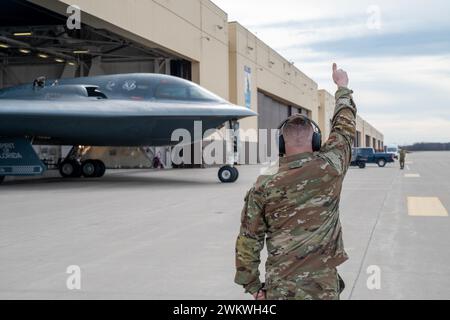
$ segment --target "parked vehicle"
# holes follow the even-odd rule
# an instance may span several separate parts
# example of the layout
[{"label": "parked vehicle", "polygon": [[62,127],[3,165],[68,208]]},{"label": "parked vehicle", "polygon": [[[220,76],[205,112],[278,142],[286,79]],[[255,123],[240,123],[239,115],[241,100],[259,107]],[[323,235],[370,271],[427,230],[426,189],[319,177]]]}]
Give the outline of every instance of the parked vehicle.
[{"label": "parked vehicle", "polygon": [[385,147],[385,152],[388,153],[393,154],[395,159],[399,159],[399,151],[400,151],[398,146],[396,145],[389,145]]},{"label": "parked vehicle", "polygon": [[365,158],[362,154],[359,154],[355,148],[352,148],[352,157],[351,161],[350,166],[357,166],[361,169],[362,169],[366,168],[366,164],[368,160],[366,156]]},{"label": "parked vehicle", "polygon": [[378,153],[372,148],[355,148],[354,153],[355,161],[359,164],[364,161],[366,165],[368,163],[373,163],[378,165],[380,167],[385,167],[387,163],[391,163],[395,161],[394,158],[394,154],[390,153]]}]

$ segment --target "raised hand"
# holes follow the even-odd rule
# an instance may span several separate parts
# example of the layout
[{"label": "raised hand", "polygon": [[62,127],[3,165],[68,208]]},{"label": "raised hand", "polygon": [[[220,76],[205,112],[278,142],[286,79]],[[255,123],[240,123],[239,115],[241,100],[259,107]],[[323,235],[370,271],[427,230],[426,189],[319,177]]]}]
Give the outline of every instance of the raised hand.
[{"label": "raised hand", "polygon": [[348,87],[349,81],[348,75],[347,74],[344,70],[340,69],[337,68],[337,64],[335,62],[333,65],[333,79],[337,86],[340,87]]}]

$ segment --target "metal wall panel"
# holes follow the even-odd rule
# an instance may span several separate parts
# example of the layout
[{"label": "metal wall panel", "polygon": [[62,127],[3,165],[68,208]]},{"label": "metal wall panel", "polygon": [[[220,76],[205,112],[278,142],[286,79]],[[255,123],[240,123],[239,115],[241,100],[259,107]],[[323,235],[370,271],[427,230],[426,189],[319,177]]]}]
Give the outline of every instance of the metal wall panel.
[{"label": "metal wall panel", "polygon": [[258,94],[258,115],[259,113],[258,121],[258,125],[259,129],[277,129],[281,122],[288,118],[291,114],[290,106],[284,104],[275,100],[270,97],[259,91]]}]

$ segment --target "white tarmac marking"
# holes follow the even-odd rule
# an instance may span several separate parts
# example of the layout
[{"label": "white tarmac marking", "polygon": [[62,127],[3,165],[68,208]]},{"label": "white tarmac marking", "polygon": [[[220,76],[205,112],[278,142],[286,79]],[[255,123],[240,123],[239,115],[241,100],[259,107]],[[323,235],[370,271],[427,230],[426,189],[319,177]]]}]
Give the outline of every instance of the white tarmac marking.
[{"label": "white tarmac marking", "polygon": [[408,214],[411,216],[436,217],[448,217],[448,213],[439,198],[435,197],[408,197]]},{"label": "white tarmac marking", "polygon": [[405,174],[404,177],[407,178],[419,178],[421,177],[420,174]]}]

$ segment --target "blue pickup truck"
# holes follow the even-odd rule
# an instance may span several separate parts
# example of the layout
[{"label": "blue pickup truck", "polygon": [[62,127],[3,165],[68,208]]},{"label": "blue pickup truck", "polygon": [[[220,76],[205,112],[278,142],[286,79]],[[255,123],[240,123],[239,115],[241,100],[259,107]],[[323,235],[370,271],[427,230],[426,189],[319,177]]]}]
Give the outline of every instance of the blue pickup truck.
[{"label": "blue pickup truck", "polygon": [[378,153],[372,148],[353,148],[352,151],[352,157],[351,166],[357,166],[362,169],[365,168],[367,163],[371,163],[376,164],[380,167],[385,167],[387,163],[391,163],[395,161],[394,158],[394,154],[390,153]]}]

